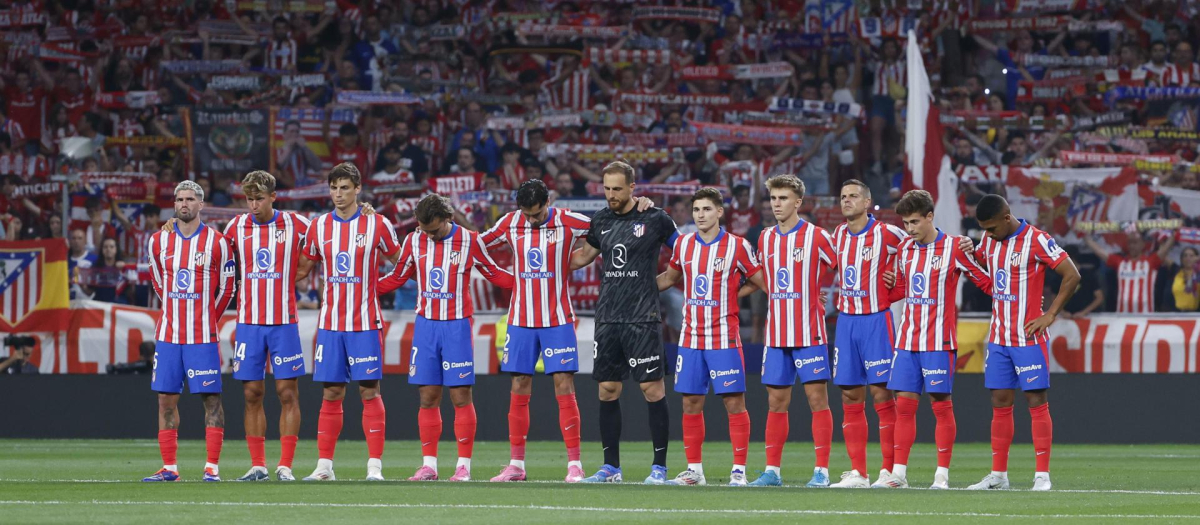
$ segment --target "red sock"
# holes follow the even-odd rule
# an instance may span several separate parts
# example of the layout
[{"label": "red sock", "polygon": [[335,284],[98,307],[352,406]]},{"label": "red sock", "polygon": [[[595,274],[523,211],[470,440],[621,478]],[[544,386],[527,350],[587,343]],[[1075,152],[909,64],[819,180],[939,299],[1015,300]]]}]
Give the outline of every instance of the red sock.
[{"label": "red sock", "polygon": [[852,469],[857,470],[860,475],[867,476],[867,465],[866,452],[868,427],[865,412],[865,403],[843,404],[844,420],[842,427],[846,449],[851,462]]},{"label": "red sock", "polygon": [[765,437],[766,447],[766,465],[777,467],[781,466],[781,461],[784,445],[786,443],[789,431],[789,418],[787,412],[768,412]]},{"label": "red sock", "polygon": [[833,419],[829,408],[812,414],[812,430],[816,455],[815,467],[828,468],[833,429]]},{"label": "red sock", "polygon": [[1007,472],[1009,452],[1013,437],[1013,406],[1001,408],[994,407],[991,429],[992,457],[992,470],[998,472]]},{"label": "red sock", "polygon": [[902,397],[896,399],[896,416],[894,440],[894,464],[908,465],[909,457],[916,435],[916,415],[919,405],[919,400]]},{"label": "red sock", "polygon": [[686,459],[689,464],[698,463],[702,463],[702,448],[705,436],[705,426],[703,413],[698,414],[683,414],[682,428],[683,432],[683,440]]},{"label": "red sock", "polygon": [[420,435],[422,455],[427,456],[436,457],[438,450],[438,442],[442,433],[442,420],[439,406],[419,409],[418,417],[419,437]]},{"label": "red sock", "polygon": [[178,431],[176,428],[171,430],[160,430],[158,433],[158,439],[160,447],[160,453],[162,457],[164,465],[177,465]]},{"label": "red sock", "polygon": [[278,465],[291,468],[299,436],[291,435],[280,436],[281,451],[280,458]]},{"label": "red sock", "polygon": [[1036,472],[1049,472],[1052,441],[1052,420],[1050,415],[1048,402],[1038,407],[1030,408],[1032,437],[1036,456]]},{"label": "red sock", "polygon": [[218,465],[223,442],[224,429],[219,427],[207,427],[205,432],[206,440],[207,462]]},{"label": "red sock", "polygon": [[458,456],[461,458],[471,458],[473,453],[473,448],[477,427],[477,420],[475,408],[473,403],[465,406],[455,408],[455,414],[454,427],[458,450]]},{"label": "red sock", "polygon": [[363,400],[362,426],[368,448],[368,457],[374,459],[381,459],[384,450],[386,430],[386,410],[381,395],[373,398]]},{"label": "red sock", "polygon": [[529,404],[530,395],[511,393],[510,398],[509,422],[510,454],[512,460],[524,460],[525,456],[526,439],[530,423]]},{"label": "red sock", "polygon": [[580,416],[575,393],[557,396],[560,426],[569,461],[580,461]]},{"label": "red sock", "polygon": [[894,464],[894,439],[895,425],[897,416],[896,411],[896,402],[890,400],[884,403],[876,403],[874,407],[879,418],[879,426],[880,446],[882,458],[882,468],[891,471]]},{"label": "red sock", "polygon": [[333,460],[337,441],[343,426],[343,409],[341,400],[334,401],[323,400],[318,422],[318,432],[317,439],[319,459]]},{"label": "red sock", "polygon": [[746,465],[750,428],[751,423],[748,411],[729,415],[729,431],[734,457],[733,464],[738,465]]},{"label": "red sock", "polygon": [[246,440],[253,467],[265,467],[265,437],[261,436],[246,436]]},{"label": "red sock", "polygon": [[936,464],[940,467],[949,468],[956,434],[956,422],[954,414],[952,401],[934,401],[932,405],[936,420],[935,435],[935,441],[938,451]]}]

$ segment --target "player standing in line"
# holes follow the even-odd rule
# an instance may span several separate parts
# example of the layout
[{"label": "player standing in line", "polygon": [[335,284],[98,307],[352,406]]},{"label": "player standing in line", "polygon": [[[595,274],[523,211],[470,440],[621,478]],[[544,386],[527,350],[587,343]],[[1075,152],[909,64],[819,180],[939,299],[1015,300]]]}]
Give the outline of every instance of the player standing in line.
[{"label": "player standing in line", "polygon": [[263,407],[265,367],[269,353],[281,410],[279,423],[281,450],[276,476],[279,481],[295,481],[291,468],[298,437],[300,419],[297,378],[306,373],[297,323],[295,292],[295,276],[309,220],[294,212],[273,210],[277,180],[266,171],[252,171],[243,178],[242,187],[250,213],[238,216],[227,225],[224,235],[231,242],[240,265],[241,277],[233,370],[234,379],[242,380],[245,399],[245,433],[253,467],[238,481],[261,481],[269,479],[265,462],[266,416]]},{"label": "player standing in line", "polygon": [[199,220],[204,198],[203,189],[193,181],[183,181],[175,187],[175,213],[179,220],[172,232],[159,231],[150,236],[147,251],[153,278],[152,283],[163,304],[163,312],[156,324],[152,390],[158,392],[159,446],[164,465],[158,472],[142,481],[178,481],[177,451],[179,418],[177,406],[185,377],[190,391],[201,395],[205,413],[207,460],[202,478],[206,481],[220,481],[218,463],[223,440],[224,414],[220,398],[222,358],[218,346],[217,324],[234,293],[235,264],[229,244],[222,235]]},{"label": "player standing in line", "polygon": [[[769,279],[764,279],[769,300],[762,374],[762,381],[768,388],[769,410],[766,427],[766,471],[750,486],[777,486],[782,484],[780,470],[782,454],[789,430],[788,412],[793,386],[799,375],[812,413],[812,426],[816,463],[809,487],[829,487],[828,467],[833,421],[828,405],[827,383],[832,376],[828,356],[824,303],[820,298],[820,285],[838,265],[832,238],[826,230],[800,219],[797,213],[805,192],[804,182],[792,175],[778,175],[766,181],[774,216],[778,222],[777,226],[763,231],[758,244],[762,265]],[[738,295],[747,295],[755,289],[751,280]]]},{"label": "player standing in line", "polygon": [[[1015,389],[1019,386],[1024,392],[1028,402],[1036,463],[1033,491],[1051,490],[1049,466],[1052,439],[1052,424],[1048,402],[1049,377],[1048,328],[1078,288],[1080,274],[1068,255],[1048,234],[1013,216],[1007,202],[999,195],[986,195],[978,204],[976,214],[980,227],[986,232],[974,255],[990,273],[993,283],[992,317],[984,364],[985,386],[992,391],[993,418],[991,428],[993,469],[984,479],[967,488],[977,490],[1009,488],[1007,465],[1013,434],[1013,406]],[[1042,312],[1042,290],[1047,267],[1062,276],[1063,282],[1048,312]]]},{"label": "player standing in line", "polygon": [[361,175],[352,163],[340,163],[328,173],[330,193],[335,209],[313,220],[305,236],[304,259],[299,262],[296,280],[305,278],[317,261],[321,261],[324,281],[312,380],[324,383],[323,401],[318,424],[318,465],[306,481],[334,480],[333,459],[337,440],[343,425],[342,405],[347,382],[358,381],[363,407],[362,424],[369,452],[367,481],[383,481],[381,457],[384,449],[386,424],[385,408],[379,393],[379,381],[382,377],[382,316],[376,291],[380,253],[394,263],[400,254],[399,243],[392,225],[386,218],[378,215],[364,215],[357,198],[361,191]]},{"label": "player standing in line", "polygon": [[734,456],[729,485],[746,486],[746,461],[751,421],[745,405],[745,368],[739,329],[738,289],[744,276],[763,286],[761,268],[749,243],[719,226],[725,210],[720,192],[712,188],[701,188],[691,197],[692,217],[699,231],[679,236],[668,267],[657,279],[659,290],[666,290],[684,278],[684,316],[675,368],[675,390],[683,395],[683,439],[688,468],[677,475],[671,484],[690,485],[706,485],[701,458],[705,429],[703,409],[710,381],[715,393],[721,396],[727,411],[730,437]]},{"label": "player standing in line", "polygon": [[616,160],[601,171],[608,206],[593,216],[585,245],[572,254],[571,270],[590,265],[602,251],[604,268],[596,314],[593,378],[598,381],[600,403],[599,422],[605,465],[582,482],[622,482],[619,450],[622,422],[619,401],[624,379],[632,376],[639,384],[648,405],[649,425],[654,453],[651,473],[644,481],[648,484],[666,484],[666,461],[669,436],[669,415],[663,379],[665,350],[662,339],[662,322],[656,285],[657,265],[662,245],[673,246],[678,234],[671,217],[658,207],[638,212],[633,196],[635,171],[629,164]]},{"label": "player standing in line", "polygon": [[885,282],[895,283],[888,296],[892,302],[904,300],[888,388],[897,392],[897,410],[894,469],[880,476],[875,486],[895,488],[908,487],[906,475],[909,454],[916,437],[916,415],[921,392],[929,392],[936,420],[935,441],[937,448],[937,466],[932,489],[947,489],[950,463],[956,432],[951,395],[956,366],[958,308],[956,302],[959,277],[964,274],[985,293],[991,293],[991,279],[969,251],[957,241],[934,227],[934,200],[925,190],[911,190],[902,197],[896,208],[910,237],[903,240]]},{"label": "player standing in line", "polygon": [[396,268],[379,282],[379,293],[388,293],[404,285],[410,279],[417,278],[419,291],[409,369],[409,383],[419,385],[420,410],[418,416],[419,433],[422,445],[423,464],[408,481],[437,481],[437,449],[442,430],[440,406],[444,387],[449,387],[451,401],[455,408],[454,425],[459,457],[452,481],[469,481],[473,448],[477,425],[471,390],[475,381],[472,325],[473,305],[469,289],[472,269],[477,267],[489,281],[504,288],[513,288],[512,274],[498,267],[487,253],[477,233],[460,227],[452,221],[454,210],[446,198],[434,194],[423,197],[414,210],[420,231],[410,233],[404,240]]},{"label": "player standing in line", "polygon": [[887,387],[893,355],[893,322],[886,288],[882,280],[884,271],[889,268],[897,248],[906,235],[903,230],[893,225],[878,221],[868,212],[874,205],[869,188],[860,180],[850,179],[843,184],[840,195],[842,212],[847,221],[834,229],[833,236],[841,276],[841,286],[837,306],[839,312],[834,344],[833,381],[841,390],[844,418],[842,426],[846,449],[853,469],[844,474],[841,481],[831,486],[839,488],[861,488],[869,486],[867,460],[868,424],[864,408],[867,385],[878,417],[881,453],[883,458],[880,479],[885,478],[892,469],[894,428],[896,413],[893,394]]},{"label": "player standing in line", "polygon": [[[580,455],[580,416],[575,394],[574,375],[578,370],[577,342],[574,328],[575,316],[569,294],[570,257],[575,241],[587,236],[590,220],[587,216],[548,206],[549,190],[541,180],[532,179],[523,183],[517,190],[518,211],[509,212],[481,237],[489,249],[507,242],[517,256],[514,260],[515,285],[511,300],[501,371],[513,374],[509,414],[510,464],[492,482],[522,481],[526,479],[524,462],[527,433],[530,425],[529,402],[532,391],[532,378],[539,355],[543,356],[544,370],[553,377],[559,410],[559,420],[568,458],[566,483],[580,482],[584,476]],[[638,210],[643,211],[653,205],[650,199],[638,198]]]}]

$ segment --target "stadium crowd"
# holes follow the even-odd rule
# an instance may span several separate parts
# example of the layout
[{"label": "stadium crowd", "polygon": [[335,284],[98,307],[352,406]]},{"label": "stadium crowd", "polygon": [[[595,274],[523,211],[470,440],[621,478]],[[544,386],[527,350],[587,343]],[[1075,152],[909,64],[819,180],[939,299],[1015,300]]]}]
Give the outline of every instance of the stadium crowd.
[{"label": "stadium crowd", "polygon": [[[452,195],[464,221],[481,230],[513,207],[511,191],[526,178],[543,178],[565,206],[588,212],[588,198],[601,194],[599,171],[608,160],[627,159],[636,167],[642,193],[657,199],[683,230],[689,229],[691,184],[719,186],[731,202],[727,228],[751,239],[774,223],[762,184],[771,175],[794,172],[808,187],[804,218],[830,229],[842,221],[834,196],[848,178],[865,180],[885,221],[904,186],[906,30],[914,27],[945,132],[939,137],[957,175],[964,234],[981,238],[970,211],[985,193],[1016,193],[999,169],[1099,166],[1121,161],[1137,171],[1138,185],[1200,191],[1199,151],[1200,21],[1195,1],[810,0],[685,2],[674,6],[617,1],[199,0],[2,1],[3,55],[0,59],[0,215],[6,240],[67,237],[78,297],[145,305],[153,300],[143,263],[147,237],[169,214],[173,183],[194,178],[210,197],[205,219],[220,224],[240,211],[238,182],[248,170],[270,168],[281,186],[279,207],[316,212],[329,208],[323,173],[336,162],[352,161],[366,177],[365,199],[408,232],[415,227],[411,209],[425,190]],[[1200,276],[1195,245],[1176,249],[1177,229],[1126,228],[1103,245],[1084,234],[1049,227],[1070,211],[1052,195],[1038,195],[1051,215],[1027,218],[1059,236],[1087,278],[1066,313],[1200,310]],[[1145,261],[1152,298],[1125,305],[1126,261]],[[594,270],[580,270],[574,295],[586,310],[599,285]],[[317,283],[305,283],[301,307],[315,307]],[[965,311],[988,311],[987,297],[966,297]],[[479,298],[480,310],[499,309],[506,298]],[[400,291],[394,306],[412,308],[412,291]],[[1169,218],[1170,197],[1153,202]]]}]

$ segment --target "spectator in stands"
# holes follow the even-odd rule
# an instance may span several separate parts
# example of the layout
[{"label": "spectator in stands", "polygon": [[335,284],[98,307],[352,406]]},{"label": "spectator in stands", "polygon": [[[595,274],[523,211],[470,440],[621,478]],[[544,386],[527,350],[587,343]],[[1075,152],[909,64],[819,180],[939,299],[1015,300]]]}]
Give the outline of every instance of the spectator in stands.
[{"label": "spectator in stands", "polygon": [[284,189],[307,186],[313,183],[319,179],[322,163],[319,157],[308,145],[307,141],[301,134],[301,123],[291,119],[284,124],[283,142],[278,157],[280,161],[278,184],[278,189]]},{"label": "spectator in stands", "polygon": [[1169,284],[1169,293],[1164,294],[1161,311],[1168,312],[1200,312],[1200,252],[1195,246],[1187,246],[1181,250],[1179,262],[1162,270]]},{"label": "spectator in stands", "polygon": [[1174,235],[1170,235],[1154,252],[1146,254],[1147,242],[1141,233],[1134,232],[1127,235],[1124,254],[1112,254],[1096,242],[1092,235],[1083,234],[1083,240],[1089,249],[1108,266],[1117,270],[1117,313],[1147,313],[1154,312],[1157,306],[1154,296],[1154,291],[1157,273],[1164,260],[1175,242]]},{"label": "spectator in stands", "polygon": [[408,122],[398,119],[392,126],[392,137],[389,144],[398,149],[400,160],[399,164],[400,168],[410,171],[414,176],[416,181],[424,182],[428,177],[430,169],[428,156],[422,148],[414,143],[412,139]]},{"label": "spectator in stands", "polygon": [[310,286],[310,279],[306,278],[297,281],[295,289],[296,299],[296,304],[298,309],[320,309],[320,293]]},{"label": "spectator in stands", "polygon": [[92,299],[97,301],[127,304],[131,303],[124,293],[133,289],[125,286],[124,268],[118,244],[115,238],[105,238],[102,242],[99,256],[91,268],[83,272],[87,277],[82,279],[84,292],[92,294]]}]

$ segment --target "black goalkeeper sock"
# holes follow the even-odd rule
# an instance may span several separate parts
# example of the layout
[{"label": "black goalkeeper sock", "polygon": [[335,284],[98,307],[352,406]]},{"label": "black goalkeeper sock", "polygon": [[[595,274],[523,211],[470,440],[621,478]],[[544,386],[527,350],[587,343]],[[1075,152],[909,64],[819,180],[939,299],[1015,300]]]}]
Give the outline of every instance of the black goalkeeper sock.
[{"label": "black goalkeeper sock", "polygon": [[605,464],[620,468],[620,442],[622,419],[619,399],[609,401],[600,401],[599,424]]},{"label": "black goalkeeper sock", "polygon": [[648,402],[649,423],[654,451],[654,457],[653,464],[666,467],[667,449],[669,438],[669,413],[667,401],[665,397],[657,402]]}]

